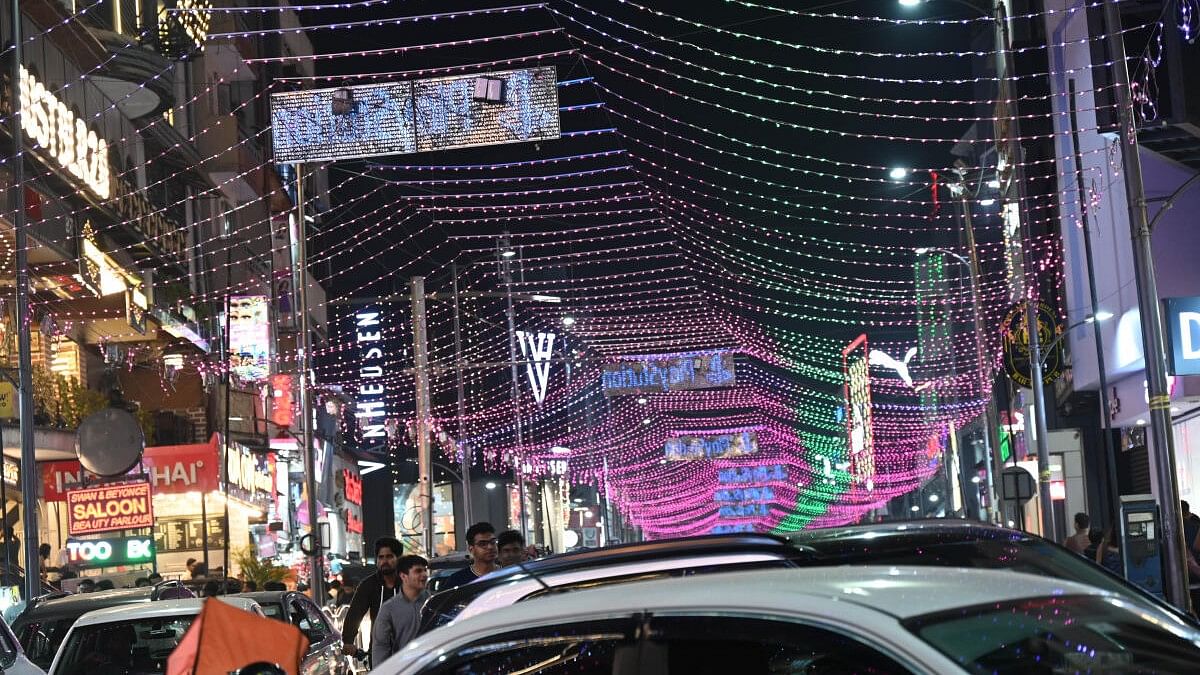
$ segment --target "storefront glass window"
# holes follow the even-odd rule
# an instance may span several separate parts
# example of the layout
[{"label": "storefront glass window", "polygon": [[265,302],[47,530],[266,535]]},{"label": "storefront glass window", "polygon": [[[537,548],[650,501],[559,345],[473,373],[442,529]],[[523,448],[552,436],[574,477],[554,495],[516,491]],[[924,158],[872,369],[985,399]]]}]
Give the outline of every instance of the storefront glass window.
[{"label": "storefront glass window", "polygon": [[[199,518],[168,518],[157,520],[155,528],[155,543],[157,552],[163,553],[204,550],[204,534]],[[222,517],[208,519],[208,546],[210,550],[219,549],[224,546],[224,522]]]}]

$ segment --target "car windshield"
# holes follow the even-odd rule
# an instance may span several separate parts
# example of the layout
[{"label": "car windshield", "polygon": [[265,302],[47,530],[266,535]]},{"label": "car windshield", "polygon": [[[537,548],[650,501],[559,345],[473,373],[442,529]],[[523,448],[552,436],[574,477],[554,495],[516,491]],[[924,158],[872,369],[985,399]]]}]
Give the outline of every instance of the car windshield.
[{"label": "car windshield", "polygon": [[80,627],[73,632],[63,647],[61,657],[54,671],[57,675],[107,675],[112,672],[127,675],[151,675],[165,672],[168,658],[195,619],[195,614],[123,621]]},{"label": "car windshield", "polygon": [[965,539],[956,535],[952,537],[933,533],[880,534],[876,537],[863,536],[822,538],[814,536],[796,536],[791,540],[805,549],[816,553],[815,558],[798,560],[799,565],[860,564],[931,566],[1001,569],[1078,582],[1123,595],[1133,595],[1148,600],[1150,596],[1082,557],[1043,540],[1006,533],[990,537],[982,531],[977,538]]},{"label": "car windshield", "polygon": [[49,668],[58,649],[77,617],[73,616],[28,623],[19,629],[18,638],[28,659],[45,670]]},{"label": "car windshield", "polygon": [[1099,596],[1059,596],[1034,598],[942,612],[905,621],[906,628],[971,672],[1002,675],[1086,672],[1123,673],[1193,673],[1200,656],[1200,632],[1167,630],[1163,624],[1131,608],[1119,599]]}]

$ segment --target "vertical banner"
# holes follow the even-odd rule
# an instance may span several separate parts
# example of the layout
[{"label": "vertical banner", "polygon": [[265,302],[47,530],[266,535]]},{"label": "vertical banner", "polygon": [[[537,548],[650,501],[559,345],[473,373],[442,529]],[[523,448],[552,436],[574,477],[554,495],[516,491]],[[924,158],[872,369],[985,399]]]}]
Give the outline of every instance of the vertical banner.
[{"label": "vertical banner", "polygon": [[867,337],[864,333],[850,343],[843,351],[844,394],[846,409],[847,431],[847,444],[852,482],[857,485],[862,485],[869,493],[874,487],[875,463],[875,452],[873,435],[872,412]]}]

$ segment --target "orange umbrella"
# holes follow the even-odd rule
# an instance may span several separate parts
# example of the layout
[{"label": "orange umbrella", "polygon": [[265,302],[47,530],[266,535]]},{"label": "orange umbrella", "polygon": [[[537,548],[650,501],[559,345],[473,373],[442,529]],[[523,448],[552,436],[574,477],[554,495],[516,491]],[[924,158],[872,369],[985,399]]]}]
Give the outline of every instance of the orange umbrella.
[{"label": "orange umbrella", "polygon": [[199,675],[213,673],[228,673],[257,662],[275,663],[291,675],[299,675],[302,658],[308,647],[308,640],[297,627],[275,620],[263,618],[213,598],[208,598],[204,607],[168,660],[166,675]]}]

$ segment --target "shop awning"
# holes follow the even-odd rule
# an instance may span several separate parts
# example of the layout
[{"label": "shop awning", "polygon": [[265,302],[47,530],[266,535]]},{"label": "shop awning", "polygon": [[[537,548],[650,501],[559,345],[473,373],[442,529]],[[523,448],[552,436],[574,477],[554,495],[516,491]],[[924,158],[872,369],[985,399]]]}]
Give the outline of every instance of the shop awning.
[{"label": "shop awning", "polygon": [[[38,462],[49,461],[72,460],[76,459],[76,434],[72,431],[44,428],[35,428],[34,434],[35,457]],[[14,424],[6,424],[1,427],[4,456],[20,459],[21,440],[19,427]]]}]

